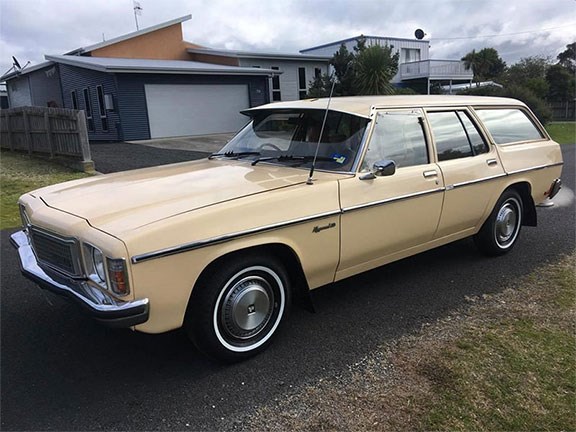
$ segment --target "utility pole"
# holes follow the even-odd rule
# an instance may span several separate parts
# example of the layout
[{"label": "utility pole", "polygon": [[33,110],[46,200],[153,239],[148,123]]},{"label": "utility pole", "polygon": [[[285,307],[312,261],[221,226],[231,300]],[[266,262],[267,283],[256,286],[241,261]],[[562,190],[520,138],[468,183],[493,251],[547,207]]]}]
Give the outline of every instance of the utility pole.
[{"label": "utility pole", "polygon": [[139,2],[135,0],[133,1],[133,5],[134,15],[136,24],[137,32],[139,29],[138,16],[141,16],[142,12],[142,8]]}]

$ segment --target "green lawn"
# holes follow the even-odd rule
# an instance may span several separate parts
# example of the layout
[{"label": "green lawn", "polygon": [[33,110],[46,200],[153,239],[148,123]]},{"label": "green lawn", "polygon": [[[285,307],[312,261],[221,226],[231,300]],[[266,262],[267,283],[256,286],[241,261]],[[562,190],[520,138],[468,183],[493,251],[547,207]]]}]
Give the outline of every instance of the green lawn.
[{"label": "green lawn", "polygon": [[557,142],[561,144],[572,144],[576,143],[576,122],[554,122],[547,125],[546,129],[552,138]]},{"label": "green lawn", "polygon": [[322,377],[318,382],[279,391],[280,396],[248,413],[225,421],[221,429],[230,431],[241,421],[242,430],[264,430],[276,432],[343,431],[576,431],[576,345],[575,341],[576,309],[576,252],[534,271],[501,293],[466,298],[470,305],[425,326],[415,334],[405,336],[393,342],[386,342],[379,349],[332,376]]},{"label": "green lawn", "polygon": [[12,228],[20,225],[20,219],[17,201],[20,195],[35,189],[53,184],[75,179],[86,177],[87,174],[75,171],[48,160],[28,156],[24,154],[1,151],[0,156],[0,229]]}]

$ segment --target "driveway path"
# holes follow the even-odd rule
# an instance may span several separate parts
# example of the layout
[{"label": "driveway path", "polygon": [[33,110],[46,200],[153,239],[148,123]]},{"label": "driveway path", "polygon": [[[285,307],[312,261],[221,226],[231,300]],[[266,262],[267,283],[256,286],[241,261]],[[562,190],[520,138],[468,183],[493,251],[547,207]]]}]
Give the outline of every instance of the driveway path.
[{"label": "driveway path", "polygon": [[102,173],[107,173],[179,162],[205,158],[209,153],[196,151],[167,149],[131,143],[99,143],[91,145],[91,152],[96,170]]}]

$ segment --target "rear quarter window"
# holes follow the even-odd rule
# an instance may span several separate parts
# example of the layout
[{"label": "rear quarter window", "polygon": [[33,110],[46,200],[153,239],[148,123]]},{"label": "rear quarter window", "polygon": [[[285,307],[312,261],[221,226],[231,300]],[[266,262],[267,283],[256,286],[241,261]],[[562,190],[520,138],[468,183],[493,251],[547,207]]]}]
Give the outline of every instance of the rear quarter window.
[{"label": "rear quarter window", "polygon": [[520,109],[509,108],[495,109],[480,109],[476,108],[475,111],[492,136],[496,144],[504,144],[522,141],[526,141],[543,139],[544,137],[537,127],[524,111]]}]

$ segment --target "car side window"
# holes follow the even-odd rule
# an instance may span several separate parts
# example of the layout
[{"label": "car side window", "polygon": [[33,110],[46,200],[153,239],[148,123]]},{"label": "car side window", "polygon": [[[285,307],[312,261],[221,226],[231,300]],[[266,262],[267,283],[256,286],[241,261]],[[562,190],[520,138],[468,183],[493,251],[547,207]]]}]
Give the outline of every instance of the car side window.
[{"label": "car side window", "polygon": [[448,111],[444,112],[428,112],[428,118],[436,144],[436,148],[438,155],[438,160],[442,161],[473,156],[479,154],[488,152],[488,146],[471,120],[464,111]]},{"label": "car side window", "polygon": [[521,141],[544,139],[544,137],[532,121],[525,112],[519,109],[480,109],[476,108],[475,111],[490,133],[495,143],[499,144],[503,144]]},{"label": "car side window", "polygon": [[372,135],[362,166],[362,170],[371,169],[374,163],[386,159],[394,161],[398,168],[423,164],[427,164],[429,160],[425,136],[422,124],[423,114],[421,110],[400,110],[396,111],[377,112],[376,121]]}]

